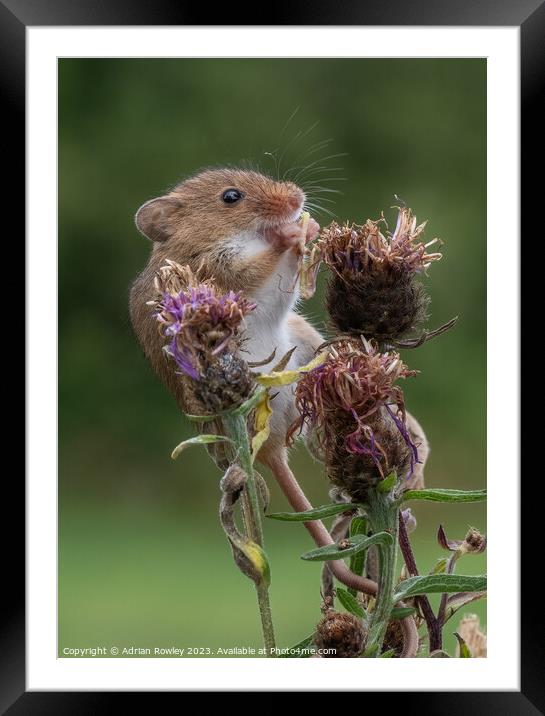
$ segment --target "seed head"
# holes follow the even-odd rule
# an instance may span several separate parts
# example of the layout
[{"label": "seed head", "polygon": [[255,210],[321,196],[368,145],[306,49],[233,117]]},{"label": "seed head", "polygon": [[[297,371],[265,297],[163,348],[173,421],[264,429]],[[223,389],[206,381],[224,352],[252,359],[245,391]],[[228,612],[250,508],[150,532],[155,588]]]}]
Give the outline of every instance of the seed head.
[{"label": "seed head", "polygon": [[366,633],[360,620],[350,613],[341,613],[330,609],[325,614],[317,626],[315,638],[315,644],[318,649],[334,650],[330,653],[325,652],[321,655],[325,658],[358,658],[364,650],[366,638]]},{"label": "seed head", "polygon": [[474,553],[478,554],[485,551],[487,543],[487,538],[476,529],[471,527],[468,531],[460,547],[461,550],[466,553]]},{"label": "seed head", "polygon": [[487,545],[487,538],[473,527],[469,528],[468,532],[463,540],[453,540],[448,538],[441,524],[438,529],[437,537],[439,545],[443,548],[452,552],[457,552],[460,556],[464,554],[478,554],[484,552]]},{"label": "seed head", "polygon": [[322,231],[319,244],[324,263],[330,267],[333,273],[328,287],[327,298],[328,310],[334,327],[343,334],[358,335],[362,334],[369,338],[374,338],[381,343],[391,343],[415,329],[425,320],[429,300],[421,283],[415,279],[415,275],[426,271],[432,262],[441,259],[441,253],[428,253],[427,248],[438,240],[424,244],[420,238],[425,226],[425,222],[417,226],[416,219],[409,208],[401,207],[399,211],[396,228],[393,234],[380,232],[383,218],[377,221],[367,220],[364,225],[348,224],[341,226],[334,221]]},{"label": "seed head", "polygon": [[226,352],[220,355],[214,360],[208,362],[204,367],[202,376],[195,386],[195,394],[210,413],[218,413],[239,405],[249,396],[254,385],[254,377],[245,361],[233,353]]},{"label": "seed head", "polygon": [[386,631],[382,648],[382,653],[393,649],[396,657],[399,657],[403,649],[404,643],[403,631],[399,620],[391,620],[388,624]]}]

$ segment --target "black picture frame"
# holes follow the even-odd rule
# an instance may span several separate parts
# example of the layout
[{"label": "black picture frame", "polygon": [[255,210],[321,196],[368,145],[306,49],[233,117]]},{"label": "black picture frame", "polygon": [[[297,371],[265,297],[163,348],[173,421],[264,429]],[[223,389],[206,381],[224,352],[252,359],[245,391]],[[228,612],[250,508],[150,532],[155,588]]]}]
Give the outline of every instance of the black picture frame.
[{"label": "black picture frame", "polygon": [[[545,2],[540,0],[422,0],[415,2],[384,0],[341,4],[318,0],[311,3],[295,0],[285,7],[275,3],[264,23],[259,23],[231,3],[214,8],[215,25],[311,25],[519,26],[521,41],[521,158],[522,178],[521,201],[521,237],[541,230],[539,224],[531,227],[530,222],[542,203],[540,173],[541,166],[538,148],[543,144],[538,102],[544,95],[545,39]],[[27,26],[106,25],[200,25],[210,18],[210,9],[171,0],[111,0],[107,3],[96,0],[0,0],[0,77],[5,107],[2,115],[3,133],[13,153],[9,166],[7,206],[19,217],[24,216],[25,128],[25,32]],[[539,521],[530,518],[532,482],[543,477],[539,474],[521,488],[522,516],[522,580],[519,586],[516,574],[506,575],[510,585],[505,592],[521,590],[521,692],[463,692],[464,684],[453,682],[449,695],[433,692],[388,693],[401,698],[422,713],[435,715],[468,713],[506,715],[545,713],[545,691],[543,673],[543,633],[537,628],[536,621],[541,615],[536,608],[532,545],[538,544]],[[6,603],[1,615],[0,650],[0,710],[11,716],[34,714],[101,714],[120,709],[118,693],[85,692],[25,692],[24,547],[23,519],[18,519],[16,531],[12,526],[4,537],[4,595]],[[4,506],[11,505],[9,513],[20,518],[24,509],[24,482],[13,473],[4,483]],[[140,708],[159,710],[155,695],[125,693],[124,698],[137,696]],[[16,232],[12,233],[12,244],[24,245],[18,234],[22,223],[19,219]],[[363,705],[368,708],[370,698],[383,698],[385,694],[367,693]],[[240,13],[248,22],[237,21]],[[512,246],[517,249],[516,236]]]}]

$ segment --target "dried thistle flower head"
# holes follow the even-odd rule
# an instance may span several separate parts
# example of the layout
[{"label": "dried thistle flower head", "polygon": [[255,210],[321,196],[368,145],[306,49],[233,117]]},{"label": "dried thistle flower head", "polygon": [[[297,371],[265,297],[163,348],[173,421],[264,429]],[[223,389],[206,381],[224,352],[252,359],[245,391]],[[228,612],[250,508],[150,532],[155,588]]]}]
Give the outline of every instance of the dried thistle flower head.
[{"label": "dried thistle flower head", "polygon": [[485,551],[487,543],[487,538],[476,529],[471,527],[468,531],[460,548],[462,550],[466,553],[473,553],[478,554]]},{"label": "dried thistle flower head", "polygon": [[332,270],[333,274],[328,287],[327,300],[329,314],[336,329],[342,333],[352,335],[364,335],[368,338],[374,338],[381,343],[394,342],[413,330],[425,320],[429,299],[422,284],[415,279],[415,275],[426,271],[431,263],[440,259],[441,253],[428,253],[428,249],[437,239],[424,244],[421,238],[426,222],[418,226],[410,208],[402,207],[399,211],[395,232],[384,235],[381,230],[381,224],[385,223],[383,218],[377,221],[368,220],[362,225],[340,225],[334,222],[321,232],[319,246],[323,260]]},{"label": "dried thistle flower head", "polygon": [[191,387],[192,405],[202,403],[206,413],[215,413],[242,402],[248,395],[253,385],[253,377],[247,364],[237,354],[244,317],[254,309],[255,305],[242,296],[241,292],[218,293],[212,281],[202,281],[187,267],[169,261],[157,274],[155,285],[159,296],[150,303],[155,309],[161,335],[167,340],[164,350],[175,362],[183,379],[196,381]]},{"label": "dried thistle flower head", "polygon": [[328,650],[321,654],[323,658],[358,658],[364,650],[366,639],[366,633],[360,620],[352,614],[338,612],[330,609],[325,614],[317,626],[315,638],[315,644],[319,650]]},{"label": "dried thistle flower head", "polygon": [[[464,615],[459,624],[458,632],[469,649],[473,658],[485,658],[487,655],[487,635],[481,630],[479,618],[475,615]],[[457,644],[457,656],[459,656],[460,647]]]},{"label": "dried thistle flower head", "polygon": [[398,379],[413,375],[396,352],[382,353],[373,345],[364,339],[357,343],[343,340],[331,345],[328,358],[314,369],[304,374],[296,388],[295,395],[299,416],[287,432],[289,438],[306,427],[319,452],[324,456],[329,478],[355,500],[365,500],[368,488],[395,470],[401,479],[410,474],[418,458],[417,447],[412,443],[406,427],[405,404],[402,389],[393,383]]},{"label": "dried thistle flower head", "polygon": [[437,537],[439,545],[443,548],[452,552],[457,552],[460,556],[464,554],[480,554],[486,550],[487,542],[487,538],[483,535],[474,527],[470,527],[464,539],[465,540],[453,540],[448,538],[441,524],[438,529]]},{"label": "dried thistle flower head", "polygon": [[401,655],[403,649],[404,643],[403,631],[399,620],[391,620],[388,624],[384,639],[383,645],[381,649],[382,653],[392,650],[395,652],[395,656],[398,657]]}]

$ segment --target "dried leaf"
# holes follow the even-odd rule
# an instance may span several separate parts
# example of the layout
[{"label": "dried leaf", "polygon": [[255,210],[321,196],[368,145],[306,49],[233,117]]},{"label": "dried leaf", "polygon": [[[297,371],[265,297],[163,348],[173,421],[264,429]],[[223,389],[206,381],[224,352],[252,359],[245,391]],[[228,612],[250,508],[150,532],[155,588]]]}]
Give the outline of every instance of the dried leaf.
[{"label": "dried leaf", "polygon": [[269,374],[264,374],[256,376],[257,382],[267,387],[288,385],[298,380],[304,373],[308,372],[322,364],[327,358],[327,353],[323,352],[317,356],[310,362],[300,368],[278,372],[274,371]]},{"label": "dried leaf", "polygon": [[251,441],[252,455],[252,460],[255,460],[257,454],[269,436],[270,432],[270,427],[269,423],[272,412],[268,391],[264,391],[255,409],[255,421],[254,425],[255,433]]}]

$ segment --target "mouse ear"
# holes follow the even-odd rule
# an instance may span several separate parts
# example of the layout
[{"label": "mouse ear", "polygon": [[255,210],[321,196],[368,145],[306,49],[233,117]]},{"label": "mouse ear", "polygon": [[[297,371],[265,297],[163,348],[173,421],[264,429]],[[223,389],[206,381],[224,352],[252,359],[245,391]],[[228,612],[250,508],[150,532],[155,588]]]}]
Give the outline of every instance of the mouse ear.
[{"label": "mouse ear", "polygon": [[173,197],[163,196],[149,201],[143,204],[135,215],[135,223],[139,231],[150,240],[161,242],[165,241],[172,236],[176,228],[173,220],[177,212],[182,206],[180,201]]}]

